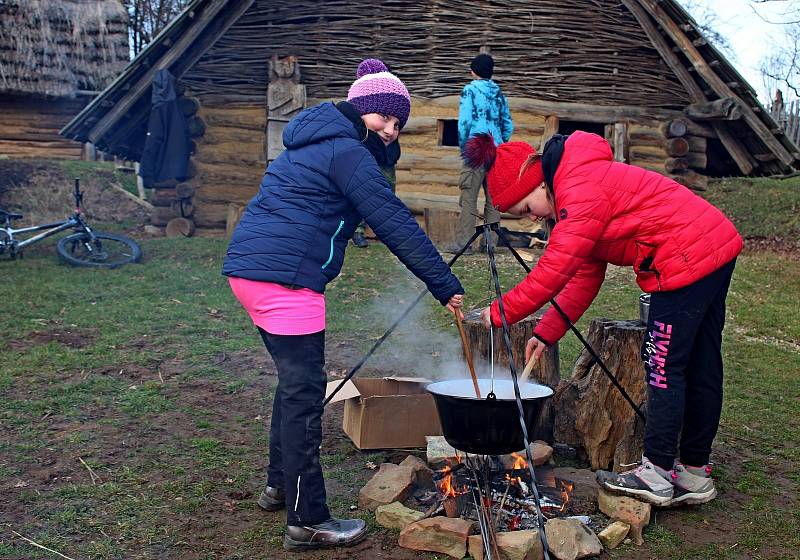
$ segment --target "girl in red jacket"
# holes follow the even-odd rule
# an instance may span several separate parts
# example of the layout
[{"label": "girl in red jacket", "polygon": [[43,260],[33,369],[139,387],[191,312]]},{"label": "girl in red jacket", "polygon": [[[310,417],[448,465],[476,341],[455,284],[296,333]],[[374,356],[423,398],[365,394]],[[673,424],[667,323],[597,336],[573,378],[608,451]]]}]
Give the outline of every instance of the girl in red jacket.
[{"label": "girl in red jacket", "polygon": [[[495,148],[491,138],[477,137],[468,144],[465,156],[473,166],[487,166],[488,189],[493,205],[501,211],[540,219],[555,219],[547,247],[531,274],[502,297],[508,323],[520,321],[554,298],[573,322],[577,321],[595,298],[604,279],[607,264],[633,267],[641,290],[651,293],[647,332],[642,349],[648,386],[647,419],[642,466],[623,474],[598,471],[598,480],[608,490],[640,498],[657,505],[707,502],[717,495],[710,474],[709,457],[718,426],[722,402],[722,376],[721,337],[725,315],[725,301],[736,258],[742,248],[742,240],[732,224],[719,210],[684,187],[663,175],[614,161],[609,144],[599,136],[579,131],[567,136],[556,135],[548,141],[541,157],[525,142],[509,142]],[[563,336],[569,327],[552,306],[538,323],[526,349],[526,358],[539,355]],[[481,314],[486,325],[501,326],[497,300]]]}]

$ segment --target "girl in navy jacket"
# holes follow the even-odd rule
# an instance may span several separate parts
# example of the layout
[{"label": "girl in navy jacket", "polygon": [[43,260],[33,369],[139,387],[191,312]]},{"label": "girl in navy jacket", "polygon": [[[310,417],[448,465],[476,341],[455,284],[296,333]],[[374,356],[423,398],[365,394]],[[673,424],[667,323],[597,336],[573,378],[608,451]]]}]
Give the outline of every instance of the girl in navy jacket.
[{"label": "girl in navy jacket", "polygon": [[346,102],[322,104],[304,111],[289,123],[282,138],[286,149],[267,169],[257,195],[249,203],[233,235],[223,267],[234,292],[251,317],[277,367],[279,380],[274,399],[270,436],[270,459],[266,486],[258,502],[266,510],[287,509],[287,529],[283,547],[292,550],[356,544],[366,536],[366,526],[362,520],[332,519],[328,509],[319,455],[326,376],[324,370],[325,286],[339,274],[348,242],[362,217],[389,249],[426,285],[434,297],[453,311],[462,306],[463,288],[405,206],[392,192],[381,170],[387,159],[386,146],[394,141],[409,117],[411,97],[402,82],[378,59],[362,61]]}]

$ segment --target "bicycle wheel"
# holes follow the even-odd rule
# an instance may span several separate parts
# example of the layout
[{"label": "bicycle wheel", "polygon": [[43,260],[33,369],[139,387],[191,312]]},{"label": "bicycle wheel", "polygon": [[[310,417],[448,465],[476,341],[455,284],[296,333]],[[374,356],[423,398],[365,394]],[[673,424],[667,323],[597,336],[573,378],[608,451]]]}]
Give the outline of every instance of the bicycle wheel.
[{"label": "bicycle wheel", "polygon": [[106,268],[115,268],[125,264],[139,262],[142,256],[142,252],[138,244],[128,237],[101,232],[94,232],[94,239],[85,231],[62,237],[57,244],[57,253],[62,260],[71,265],[81,267]]}]

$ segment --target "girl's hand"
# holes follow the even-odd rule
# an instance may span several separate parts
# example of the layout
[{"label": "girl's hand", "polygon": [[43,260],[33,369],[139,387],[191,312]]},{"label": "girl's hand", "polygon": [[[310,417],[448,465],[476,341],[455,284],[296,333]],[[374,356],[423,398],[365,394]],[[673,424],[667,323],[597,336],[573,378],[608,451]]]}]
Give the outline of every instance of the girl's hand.
[{"label": "girl's hand", "polygon": [[480,320],[484,327],[488,329],[491,327],[491,316],[490,307],[486,307],[481,311],[480,316]]},{"label": "girl's hand", "polygon": [[456,294],[451,297],[448,302],[446,306],[449,311],[455,315],[458,314],[463,320],[463,314],[460,309],[463,305],[463,294]]},{"label": "girl's hand", "polygon": [[537,361],[539,359],[544,351],[548,346],[536,337],[531,337],[528,341],[526,347],[526,357],[525,361],[526,363],[530,361],[532,355],[536,357]]}]

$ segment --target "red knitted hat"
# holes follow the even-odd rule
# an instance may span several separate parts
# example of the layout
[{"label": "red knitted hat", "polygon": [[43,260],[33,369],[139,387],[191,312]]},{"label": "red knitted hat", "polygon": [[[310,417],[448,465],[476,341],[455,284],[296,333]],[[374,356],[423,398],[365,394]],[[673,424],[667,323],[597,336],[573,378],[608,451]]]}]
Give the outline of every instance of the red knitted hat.
[{"label": "red knitted hat", "polygon": [[528,195],[540,184],[544,181],[544,176],[540,159],[527,168],[525,172],[520,178],[520,169],[531,154],[536,152],[529,144],[522,142],[507,142],[495,147],[492,136],[488,134],[479,134],[469,139],[465,147],[464,156],[470,166],[476,168],[482,166],[487,167],[487,184],[490,198],[494,207],[504,212]]}]

